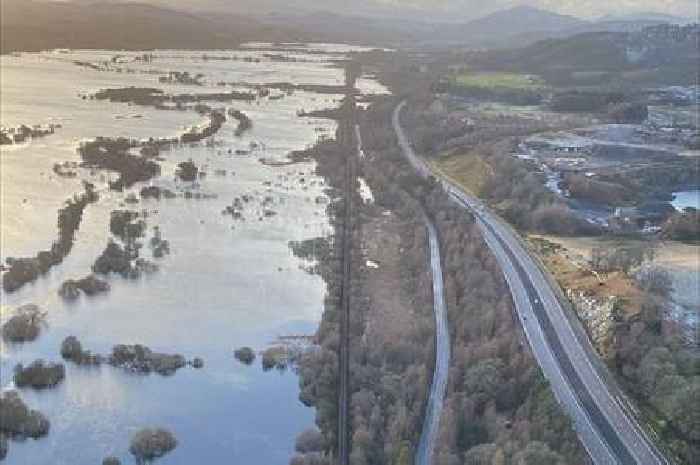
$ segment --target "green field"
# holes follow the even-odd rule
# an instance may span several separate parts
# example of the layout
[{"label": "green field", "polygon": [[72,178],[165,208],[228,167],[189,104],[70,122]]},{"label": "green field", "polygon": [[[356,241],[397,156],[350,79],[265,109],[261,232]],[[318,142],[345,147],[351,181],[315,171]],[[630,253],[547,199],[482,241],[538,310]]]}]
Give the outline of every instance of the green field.
[{"label": "green field", "polygon": [[532,75],[501,72],[467,72],[452,76],[452,82],[457,85],[465,87],[492,88],[501,88],[525,90],[536,90],[544,87],[544,83],[538,76]]},{"label": "green field", "polygon": [[433,161],[432,165],[435,170],[451,179],[469,192],[477,197],[481,195],[488,179],[492,176],[493,168],[484,159],[482,155],[475,151],[469,151],[464,153],[458,153]]}]

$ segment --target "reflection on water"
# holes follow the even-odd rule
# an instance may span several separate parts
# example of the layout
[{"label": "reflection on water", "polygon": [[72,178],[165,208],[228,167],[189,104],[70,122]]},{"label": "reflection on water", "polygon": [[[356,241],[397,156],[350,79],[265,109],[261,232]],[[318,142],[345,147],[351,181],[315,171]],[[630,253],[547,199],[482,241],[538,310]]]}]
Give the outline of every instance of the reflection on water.
[{"label": "reflection on water", "polygon": [[[254,103],[233,102],[226,105],[244,111],[253,121],[253,128],[242,137],[235,137],[235,121],[227,122],[211,143],[180,147],[164,153],[161,176],[152,183],[179,192],[192,189],[217,196],[209,199],[150,200],[125,206],[124,200],[129,193],[106,192],[104,173],[81,170],[79,179],[61,179],[52,173],[53,163],[78,160],[75,149],[80,140],[101,136],[155,137],[172,136],[202,119],[195,112],[168,111],[80,99],[77,95],[97,89],[130,85],[160,87],[157,74],[102,72],[77,67],[69,61],[109,59],[111,52],[78,52],[71,54],[34,54],[2,58],[2,125],[62,123],[56,134],[18,146],[2,147],[2,256],[32,256],[56,239],[56,210],[80,188],[81,178],[95,183],[102,192],[100,202],[87,208],[71,254],[45,276],[12,294],[2,296],[4,320],[14,306],[33,301],[48,310],[47,324],[37,342],[18,346],[2,345],[0,364],[3,388],[11,387],[11,367],[40,358],[58,360],[61,340],[75,334],[88,350],[107,354],[116,343],[142,343],[158,351],[205,359],[203,370],[184,368],[171,377],[134,375],[108,366],[97,368],[67,366],[66,380],[55,389],[43,391],[22,390],[26,404],[45,413],[52,423],[49,436],[38,441],[12,442],[6,464],[99,464],[105,455],[117,455],[129,464],[128,443],[133,432],[148,425],[170,428],[179,440],[178,448],[158,463],[169,464],[218,463],[287,464],[296,434],[312,424],[314,413],[299,402],[297,380],[293,373],[262,372],[258,365],[247,367],[233,360],[233,349],[247,344],[260,350],[281,334],[313,333],[322,309],[325,287],[320,278],[303,272],[286,244],[330,232],[323,204],[313,200],[325,194],[322,180],[314,177],[312,163],[270,168],[257,159],[282,160],[288,152],[309,146],[320,135],[333,133],[335,126],[332,121],[296,117],[298,109],[315,110],[336,105],[340,96],[296,92],[279,100],[262,99]],[[108,295],[66,303],[55,294],[63,280],[84,277],[107,243],[110,211],[119,208],[147,209],[149,228],[158,225],[172,252],[158,262],[161,270],[136,282],[110,277],[111,289]],[[296,63],[203,61],[200,52],[168,51],[147,64],[128,63],[135,70],[162,69],[205,73],[204,87],[166,86],[168,92],[211,92],[218,81],[280,82],[335,84],[342,82],[342,71],[327,64],[337,55],[313,55],[313,59]],[[194,185],[175,180],[176,163],[192,159],[209,175]],[[237,221],[220,213],[235,198],[247,194],[253,199],[244,213],[245,221]],[[228,150],[249,149],[251,141],[265,147],[247,156],[230,155]],[[263,197],[270,197],[276,216],[261,219]],[[384,91],[374,82],[368,88]]]}]

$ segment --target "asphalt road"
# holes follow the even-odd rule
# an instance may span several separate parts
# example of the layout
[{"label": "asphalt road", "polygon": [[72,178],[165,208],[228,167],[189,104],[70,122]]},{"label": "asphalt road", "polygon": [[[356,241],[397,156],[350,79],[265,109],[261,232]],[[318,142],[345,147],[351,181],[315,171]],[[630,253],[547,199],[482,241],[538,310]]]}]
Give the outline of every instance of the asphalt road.
[{"label": "asphalt road", "polygon": [[450,355],[450,345],[446,303],[445,305],[444,289],[439,240],[436,228],[426,215],[426,224],[428,231],[431,269],[433,288],[433,306],[435,315],[436,337],[436,354],[435,365],[422,429],[415,457],[415,465],[431,465],[433,453],[435,448],[447,385]]},{"label": "asphalt road", "polygon": [[[559,402],[571,418],[581,441],[595,464],[650,465],[669,464],[668,460],[660,453],[626,407],[624,401],[613,394],[616,390],[607,385],[593,351],[583,344],[591,344],[578,337],[550,282],[534,260],[525,249],[516,233],[477,199],[472,197],[447,180],[441,179],[442,184],[453,200],[473,213],[487,243],[500,265],[511,292],[518,316],[534,355],[545,376],[548,380]],[[393,124],[402,152],[422,177],[434,175],[428,165],[416,155],[400,125],[399,115],[406,102],[402,102],[393,112]]]}]

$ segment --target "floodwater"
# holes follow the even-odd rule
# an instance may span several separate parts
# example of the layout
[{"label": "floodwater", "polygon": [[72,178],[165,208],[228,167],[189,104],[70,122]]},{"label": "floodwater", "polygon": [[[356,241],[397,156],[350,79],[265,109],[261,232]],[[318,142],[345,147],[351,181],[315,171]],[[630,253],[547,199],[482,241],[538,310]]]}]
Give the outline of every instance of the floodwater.
[{"label": "floodwater", "polygon": [[[298,377],[291,371],[262,371],[259,361],[248,367],[234,360],[233,349],[246,345],[262,351],[282,335],[314,333],[322,311],[325,283],[302,269],[307,265],[292,255],[287,243],[331,233],[323,202],[314,201],[325,195],[323,181],[313,174],[313,162],[278,167],[263,164],[259,159],[282,161],[291,150],[302,149],[335,131],[334,121],[296,117],[297,111],[336,107],[341,96],[297,91],[278,99],[261,98],[254,102],[209,103],[213,106],[240,109],[254,121],[252,130],[236,137],[233,118],[208,141],[163,152],[162,175],[150,182],[180,193],[187,191],[213,195],[205,199],[143,200],[136,204],[124,204],[128,195],[139,191],[143,183],[121,193],[106,190],[109,173],[80,169],[77,179],[60,178],[51,171],[54,163],[80,160],[75,151],[80,141],[100,136],[173,137],[204,119],[193,111],[160,111],[152,108],[82,99],[82,95],[102,88],[132,86],[157,87],[172,93],[226,92],[234,88],[218,86],[217,82],[291,82],[299,84],[342,84],[342,70],[331,63],[353,48],[342,46],[313,46],[328,54],[294,52],[297,62],[274,62],[256,50],[194,52],[156,51],[149,63],[134,61],[135,53],[100,51],[52,52],[1,57],[2,126],[62,124],[55,134],[19,145],[2,146],[1,258],[33,256],[57,238],[56,214],[64,202],[82,190],[81,180],[93,182],[101,193],[100,201],[87,207],[70,256],[44,276],[11,294],[2,293],[2,320],[6,320],[20,304],[36,303],[49,313],[39,339],[19,346],[0,342],[0,379],[3,389],[12,388],[11,368],[41,358],[58,362],[61,340],[75,334],[86,349],[106,355],[116,343],[140,343],[158,351],[205,359],[202,370],[185,367],[170,377],[134,374],[108,366],[95,368],[67,365],[66,380],[56,388],[40,391],[21,389],[20,395],[29,406],[44,413],[52,423],[49,435],[39,440],[11,441],[6,463],[14,465],[95,465],[109,454],[133,464],[128,451],[130,436],[142,427],[163,427],[173,431],[180,444],[158,464],[228,463],[282,465],[289,462],[296,434],[313,425],[314,411],[298,401]],[[156,260],[145,245],[140,254],[160,265],[158,272],[133,281],[115,275],[108,278],[112,290],[104,295],[65,303],[56,293],[63,280],[85,277],[109,240],[109,212],[122,209],[146,210],[148,229],[158,226],[172,253]],[[204,86],[159,84],[158,79],[165,70],[204,74]],[[208,175],[193,184],[175,180],[176,163],[191,159]],[[244,193],[252,197],[243,210],[244,220],[235,220],[221,211]],[[73,61],[109,61],[119,54],[108,72],[76,66]],[[365,77],[359,87],[365,93],[385,91],[377,82]],[[235,151],[254,147],[250,154],[235,156]],[[235,57],[258,57],[260,61],[231,60]],[[265,218],[263,208],[272,209],[277,215]]]},{"label": "floodwater", "polygon": [[672,204],[677,210],[681,211],[686,208],[691,207],[696,209],[700,209],[700,190],[691,190],[687,191],[675,192],[673,195],[673,199]]}]

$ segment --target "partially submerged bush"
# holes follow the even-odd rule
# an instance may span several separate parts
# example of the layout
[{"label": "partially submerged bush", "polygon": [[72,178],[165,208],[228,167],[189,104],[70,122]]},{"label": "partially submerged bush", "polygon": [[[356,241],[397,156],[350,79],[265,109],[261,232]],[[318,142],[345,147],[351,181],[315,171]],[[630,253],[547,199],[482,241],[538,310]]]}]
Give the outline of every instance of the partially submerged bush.
[{"label": "partially submerged bush", "polygon": [[154,225],[153,232],[153,236],[150,241],[150,245],[152,249],[152,253],[154,258],[162,258],[165,254],[169,254],[170,252],[169,242],[163,238],[159,227]]},{"label": "partially submerged bush", "polygon": [[132,261],[138,254],[130,247],[124,248],[115,242],[110,240],[105,250],[95,262],[93,266],[94,273],[105,275],[111,273],[116,273],[125,278],[134,279],[138,279],[143,273],[150,274],[158,271],[158,266],[151,262],[142,258],[136,258],[132,265]]},{"label": "partially submerged bush", "polygon": [[52,387],[60,383],[65,378],[65,368],[63,364],[51,362],[47,363],[42,360],[37,360],[25,367],[21,364],[17,365],[14,370],[14,382],[17,387],[22,387],[29,386],[38,389]]},{"label": "partially submerged bush", "polygon": [[81,291],[88,296],[92,296],[101,293],[108,292],[110,289],[110,285],[105,281],[98,278],[93,275],[90,275],[79,280],[68,280],[64,282],[58,292],[59,296],[67,300],[76,300],[80,295]]},{"label": "partially submerged bush", "polygon": [[146,428],[139,431],[133,436],[130,446],[130,452],[135,457],[137,464],[142,464],[163,456],[173,450],[177,445],[177,441],[173,434],[165,429],[156,429]]},{"label": "partially submerged bush", "polygon": [[263,352],[262,359],[262,366],[264,371],[267,371],[273,368],[277,368],[279,370],[283,370],[287,367],[288,363],[288,355],[286,350],[284,347],[276,346],[267,349]]},{"label": "partially submerged bush", "polygon": [[138,218],[142,216],[138,212],[129,210],[113,210],[110,215],[110,231],[117,237],[125,241],[134,238],[142,237],[146,228],[146,222]]},{"label": "partially submerged bush", "polygon": [[10,391],[0,394],[0,417],[2,420],[0,423],[0,434],[21,438],[38,438],[48,434],[50,424],[44,415],[37,411],[29,409],[21,399],[16,391]]},{"label": "partially submerged bush", "polygon": [[60,351],[61,355],[64,359],[76,361],[80,359],[83,353],[81,344],[78,339],[74,336],[67,336],[62,343]]},{"label": "partially submerged bush", "polygon": [[121,461],[116,457],[112,456],[108,457],[107,457],[102,461],[102,465],[121,465]]},{"label": "partially submerged bush", "polygon": [[161,188],[157,186],[149,186],[141,188],[140,195],[143,199],[151,198],[159,200],[162,198],[171,199],[177,196],[174,192],[166,188]]},{"label": "partially submerged bush", "polygon": [[115,367],[122,368],[137,373],[146,374],[154,371],[159,374],[165,376],[174,374],[178,370],[188,364],[195,368],[201,368],[205,365],[201,358],[195,358],[189,362],[181,354],[169,354],[154,352],[149,348],[140,344],[130,345],[117,345],[113,347],[112,352],[108,357],[83,350],[80,341],[73,336],[69,336],[61,344],[61,354],[64,359],[72,361],[80,365],[99,365],[106,362]]},{"label": "partially submerged bush", "polygon": [[330,465],[330,461],[327,457],[317,451],[312,453],[302,454],[295,454],[290,461],[290,465]]},{"label": "partially submerged bush", "polygon": [[41,324],[45,316],[38,306],[32,304],[28,304],[18,308],[17,313],[8,320],[2,327],[2,333],[4,340],[12,342],[27,342],[35,340],[39,336]]},{"label": "partially submerged bush", "polygon": [[190,160],[188,161],[179,163],[177,168],[176,174],[181,180],[186,181],[193,181],[197,179],[198,173],[198,167]]},{"label": "partially submerged bush", "polygon": [[100,274],[108,274],[114,272],[126,276],[131,270],[131,263],[129,254],[118,244],[116,242],[110,241],[105,249],[95,262],[93,266],[93,272]]},{"label": "partially submerged bush", "polygon": [[249,347],[242,347],[234,351],[234,355],[236,359],[245,364],[249,365],[253,363],[256,357],[255,351]]},{"label": "partially submerged bush", "polygon": [[304,454],[312,452],[322,452],[324,449],[324,439],[322,433],[316,428],[309,428],[298,435],[295,445],[296,451]]},{"label": "partially submerged bush", "polygon": [[111,365],[116,366],[123,367],[137,372],[146,373],[154,371],[162,375],[170,375],[186,365],[186,360],[181,354],[168,354],[153,352],[147,347],[137,344],[135,345],[118,345],[113,347],[112,355],[108,358]]}]

